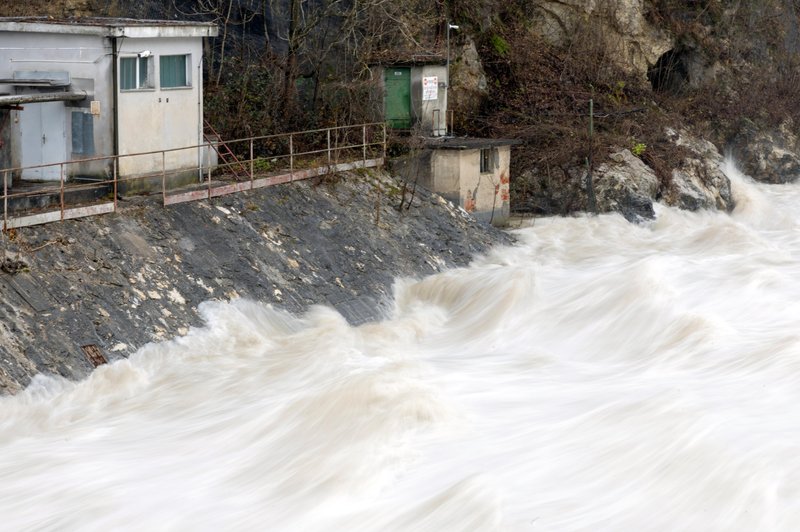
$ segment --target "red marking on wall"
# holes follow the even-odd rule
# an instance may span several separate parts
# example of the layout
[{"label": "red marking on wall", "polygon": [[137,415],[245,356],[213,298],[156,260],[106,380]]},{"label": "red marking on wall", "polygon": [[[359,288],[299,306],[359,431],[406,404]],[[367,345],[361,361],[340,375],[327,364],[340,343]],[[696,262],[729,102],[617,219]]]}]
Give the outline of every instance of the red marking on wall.
[{"label": "red marking on wall", "polygon": [[475,199],[470,196],[469,196],[465,199],[465,203],[464,208],[467,212],[473,212],[475,209]]},{"label": "red marking on wall", "polygon": [[510,182],[510,178],[508,174],[504,172],[504,173],[501,174],[500,179],[501,184],[508,185]]}]

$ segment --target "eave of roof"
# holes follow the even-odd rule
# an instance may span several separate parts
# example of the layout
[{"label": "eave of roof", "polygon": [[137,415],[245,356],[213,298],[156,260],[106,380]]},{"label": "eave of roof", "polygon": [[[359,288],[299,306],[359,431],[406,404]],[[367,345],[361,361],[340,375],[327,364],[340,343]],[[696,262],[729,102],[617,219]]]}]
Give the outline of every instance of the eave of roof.
[{"label": "eave of roof", "polygon": [[156,37],[217,37],[219,29],[214,23],[187,21],[155,20],[143,20],[120,18],[92,18],[58,19],[43,17],[0,17],[0,32],[51,33],[63,34],[94,35],[105,37],[151,38]]}]

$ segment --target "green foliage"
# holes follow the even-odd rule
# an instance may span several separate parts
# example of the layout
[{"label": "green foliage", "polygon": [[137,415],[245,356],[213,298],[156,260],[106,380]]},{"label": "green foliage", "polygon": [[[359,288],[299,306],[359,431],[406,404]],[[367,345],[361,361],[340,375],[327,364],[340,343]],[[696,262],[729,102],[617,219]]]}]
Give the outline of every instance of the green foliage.
[{"label": "green foliage", "polygon": [[645,152],[647,148],[646,144],[642,142],[637,142],[635,140],[631,148],[631,153],[635,156],[641,158]]},{"label": "green foliage", "polygon": [[490,39],[490,42],[494,50],[498,55],[503,57],[507,56],[511,49],[510,44],[501,36],[497,34],[493,34]]},{"label": "green foliage", "polygon": [[609,96],[610,100],[615,107],[619,107],[627,102],[627,98],[625,93],[625,89],[626,85],[625,81],[617,81],[613,87]]}]

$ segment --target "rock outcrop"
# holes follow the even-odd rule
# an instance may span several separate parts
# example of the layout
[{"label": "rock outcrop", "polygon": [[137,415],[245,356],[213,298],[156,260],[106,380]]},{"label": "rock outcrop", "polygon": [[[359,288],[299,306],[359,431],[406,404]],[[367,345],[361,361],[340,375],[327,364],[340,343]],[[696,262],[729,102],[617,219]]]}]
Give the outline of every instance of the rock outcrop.
[{"label": "rock outcrop", "polygon": [[775,184],[793,182],[800,178],[800,141],[794,131],[793,123],[787,119],[778,129],[771,131],[760,130],[752,122],[746,121],[729,143],[729,148],[733,157],[741,167],[744,173],[759,181]]},{"label": "rock outcrop", "polygon": [[603,163],[597,168],[593,177],[594,188],[599,212],[619,212],[629,221],[635,222],[654,218],[653,200],[655,200],[659,185],[657,177],[654,172],[629,150],[624,149],[611,154],[608,162]]},{"label": "rock outcrop", "polygon": [[660,200],[668,205],[691,211],[706,209],[732,211],[734,207],[729,178],[722,171],[723,157],[712,143],[692,136],[686,132],[667,130],[668,138],[686,154],[672,172],[669,180],[665,183],[660,182],[654,171],[627,149],[620,150],[610,155],[609,160],[597,167],[594,178],[594,186],[598,210],[602,212],[619,212],[630,221],[640,221],[654,217],[653,201]]},{"label": "rock outcrop", "polygon": [[730,180],[722,171],[723,157],[711,142],[694,137],[685,131],[679,132],[667,130],[668,138],[678,146],[686,149],[687,155],[672,172],[671,179],[660,195],[666,204],[687,210],[694,211],[701,209],[716,209],[730,212],[734,209]]},{"label": "rock outcrop", "polygon": [[649,69],[656,64],[660,57],[672,48],[672,40],[666,33],[650,25],[645,18],[645,8],[643,0],[614,0],[610,1],[584,0],[546,0],[537,4],[532,30],[539,34],[549,42],[557,46],[562,46],[581,35],[601,39],[607,54],[606,59],[612,61],[622,68],[645,78]]}]

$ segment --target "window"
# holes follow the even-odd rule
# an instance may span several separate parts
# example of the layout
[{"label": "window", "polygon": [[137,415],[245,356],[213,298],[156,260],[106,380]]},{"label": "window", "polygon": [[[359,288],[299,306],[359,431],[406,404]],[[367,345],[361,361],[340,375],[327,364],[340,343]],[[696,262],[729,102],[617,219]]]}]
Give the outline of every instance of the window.
[{"label": "window", "polygon": [[495,150],[491,148],[480,149],[480,173],[489,173],[493,172],[495,165]]},{"label": "window", "polygon": [[120,90],[150,89],[154,87],[153,80],[153,57],[140,57],[124,57],[120,58]]},{"label": "window", "polygon": [[161,88],[191,87],[191,80],[189,74],[189,55],[165,55],[160,57],[160,84]]}]

